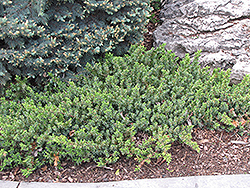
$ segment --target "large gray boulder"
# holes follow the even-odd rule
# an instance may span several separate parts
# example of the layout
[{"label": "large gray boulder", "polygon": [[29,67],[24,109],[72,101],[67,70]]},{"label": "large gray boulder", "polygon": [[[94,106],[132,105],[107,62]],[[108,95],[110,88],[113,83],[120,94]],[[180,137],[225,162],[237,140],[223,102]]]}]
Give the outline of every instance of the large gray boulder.
[{"label": "large gray boulder", "polygon": [[187,52],[192,57],[197,50],[202,50],[200,59],[201,67],[210,66],[212,70],[217,67],[224,69],[232,68],[232,73],[231,77],[232,83],[237,83],[242,79],[245,74],[250,74],[250,57],[249,50],[250,40],[250,0],[166,0],[162,2],[163,6],[160,15],[163,24],[156,29],[153,34],[155,40],[154,47],[158,46],[163,43],[166,43],[166,49],[171,50],[178,56],[183,58]]}]

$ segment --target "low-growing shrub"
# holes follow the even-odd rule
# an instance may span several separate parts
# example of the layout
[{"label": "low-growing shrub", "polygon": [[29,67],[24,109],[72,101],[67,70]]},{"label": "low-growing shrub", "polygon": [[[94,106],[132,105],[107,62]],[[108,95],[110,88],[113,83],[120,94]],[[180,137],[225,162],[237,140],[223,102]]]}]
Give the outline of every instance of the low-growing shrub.
[{"label": "low-growing shrub", "polygon": [[0,100],[0,169],[12,168],[16,166],[23,166],[22,173],[27,176],[35,170],[46,164],[57,166],[64,160],[71,160],[77,164],[93,160],[100,166],[115,162],[122,156],[135,157],[139,163],[150,162],[150,159],[162,157],[169,163],[172,158],[168,152],[172,142],[177,140],[186,144],[199,151],[198,145],[191,140],[192,129],[197,126],[215,129],[222,128],[228,130],[236,128],[243,129],[248,128],[249,120],[249,75],[238,85],[229,86],[230,72],[217,69],[211,75],[207,68],[201,69],[198,62],[199,52],[192,62],[188,55],[181,61],[170,51],[166,52],[163,46],[146,51],[144,47],[135,45],[130,48],[129,53],[123,57],[118,57],[108,53],[102,62],[97,62],[94,66],[87,64],[88,76],[80,77],[78,82],[64,83],[54,76],[43,92],[38,93],[26,85],[22,92],[28,92],[20,99],[13,87]]}]

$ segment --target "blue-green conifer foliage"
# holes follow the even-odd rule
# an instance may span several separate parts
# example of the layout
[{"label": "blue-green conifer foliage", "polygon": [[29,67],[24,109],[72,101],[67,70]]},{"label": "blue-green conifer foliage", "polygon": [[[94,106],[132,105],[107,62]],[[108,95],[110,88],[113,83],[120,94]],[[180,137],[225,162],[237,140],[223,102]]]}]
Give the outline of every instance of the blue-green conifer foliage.
[{"label": "blue-green conifer foliage", "polygon": [[123,0],[24,0],[0,0],[0,84],[4,84],[10,79],[11,75],[16,75],[35,78],[37,83],[48,77],[48,73],[52,73],[67,79],[74,78],[74,74],[82,73],[87,62],[100,57],[107,52],[111,52],[117,55],[122,55],[127,52],[131,44],[140,43],[143,39],[143,34],[148,20],[149,14],[152,9],[149,4],[151,0],[131,0],[129,1]]}]

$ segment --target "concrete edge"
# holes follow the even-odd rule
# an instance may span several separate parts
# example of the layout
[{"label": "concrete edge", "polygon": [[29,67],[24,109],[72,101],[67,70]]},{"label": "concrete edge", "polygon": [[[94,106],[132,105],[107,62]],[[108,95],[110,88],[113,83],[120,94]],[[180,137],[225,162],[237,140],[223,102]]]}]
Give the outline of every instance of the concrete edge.
[{"label": "concrete edge", "polygon": [[129,180],[109,182],[99,183],[54,183],[32,182],[20,182],[4,181],[0,180],[0,187],[3,188],[109,188],[107,187],[117,188],[165,188],[212,188],[210,187],[217,188],[250,188],[250,174],[241,174],[239,175],[229,175],[207,176],[201,176],[179,177],[152,179]]},{"label": "concrete edge", "polygon": [[0,188],[18,188],[20,184],[20,182],[14,181],[8,181],[0,180]]}]

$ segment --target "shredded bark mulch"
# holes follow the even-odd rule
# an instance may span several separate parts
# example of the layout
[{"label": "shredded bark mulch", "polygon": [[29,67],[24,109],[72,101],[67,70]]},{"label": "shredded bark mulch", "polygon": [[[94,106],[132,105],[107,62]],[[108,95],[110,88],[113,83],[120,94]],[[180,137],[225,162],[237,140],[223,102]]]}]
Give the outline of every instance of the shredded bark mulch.
[{"label": "shredded bark mulch", "polygon": [[193,130],[193,140],[199,144],[200,149],[200,153],[198,153],[185,144],[174,142],[169,152],[172,154],[172,160],[169,165],[162,159],[153,159],[150,164],[144,163],[139,171],[135,171],[136,166],[138,163],[132,158],[128,159],[122,158],[117,162],[108,166],[98,168],[94,162],[86,163],[76,166],[70,162],[62,162],[62,168],[60,169],[53,166],[45,166],[42,168],[37,170],[27,178],[22,175],[19,168],[15,168],[11,170],[0,172],[0,179],[3,180],[19,181],[36,182],[72,182],[84,183],[103,182],[125,180],[160,178],[172,177],[193,176],[213,175],[236,174],[250,174],[250,141],[249,132],[246,131],[241,137],[236,131],[229,133],[223,130],[219,131],[203,130],[198,128]]},{"label": "shredded bark mulch", "polygon": [[[162,158],[152,160],[150,164],[144,163],[139,171],[135,171],[136,166],[138,163],[132,158],[128,159],[122,158],[117,162],[108,166],[102,167],[98,167],[94,162],[86,163],[76,166],[72,163],[67,161],[63,161],[60,169],[53,166],[45,166],[37,170],[27,178],[23,177],[19,167],[10,170],[0,171],[0,180],[35,182],[76,182],[80,183],[93,182],[103,182],[124,180],[128,180],[172,177],[193,176],[213,175],[234,174],[250,174],[250,137],[249,131],[245,131],[241,137],[236,130],[233,132],[227,132],[223,130],[214,131],[197,128],[193,130],[193,141],[196,141],[199,145],[200,149],[200,153],[198,153],[188,146],[182,143],[174,142],[169,152],[172,154],[172,162],[168,165]],[[153,44],[153,38],[152,33],[159,23],[152,23],[150,22],[147,27],[149,31],[144,35],[145,39],[143,44],[148,50],[152,48]],[[155,11],[156,17],[158,19],[159,11]]]}]

